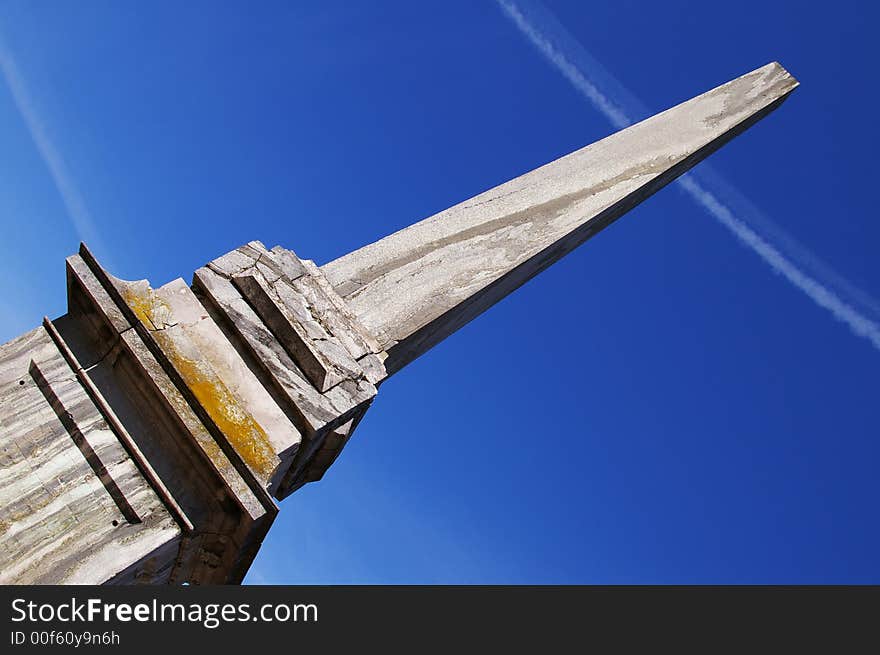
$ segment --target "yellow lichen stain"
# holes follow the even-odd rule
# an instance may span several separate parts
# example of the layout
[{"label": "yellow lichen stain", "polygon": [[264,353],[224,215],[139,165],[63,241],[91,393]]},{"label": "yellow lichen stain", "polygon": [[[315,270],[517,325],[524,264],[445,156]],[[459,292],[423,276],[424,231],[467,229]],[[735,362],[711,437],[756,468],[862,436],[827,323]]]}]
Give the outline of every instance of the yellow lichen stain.
[{"label": "yellow lichen stain", "polygon": [[149,285],[145,284],[143,290],[137,288],[136,283],[124,283],[121,290],[121,294],[127,305],[134,313],[144,326],[153,331],[156,326],[153,320],[157,304],[167,311],[171,311],[168,305],[161,299],[156,297]]},{"label": "yellow lichen stain", "polygon": [[240,407],[229,389],[215,376],[210,377],[203,374],[197,363],[182,358],[174,364],[202,406],[225,436],[227,440],[249,467],[261,476],[264,481],[268,481],[277,466],[278,459],[270,445],[266,433],[251,415]]},{"label": "yellow lichen stain", "polygon": [[[165,355],[175,368],[198,401],[248,467],[265,481],[270,479],[279,461],[269,442],[268,436],[256,420],[238,402],[234,395],[219,378],[207,362],[194,360],[182,354],[172,335],[164,330],[156,328],[158,323],[164,326],[165,320],[156,320],[157,309],[165,318],[170,318],[170,308],[164,300],[157,297],[148,286],[143,291],[129,284],[122,289],[123,298],[141,322],[149,329]],[[205,450],[211,459],[216,462],[218,453]]]}]

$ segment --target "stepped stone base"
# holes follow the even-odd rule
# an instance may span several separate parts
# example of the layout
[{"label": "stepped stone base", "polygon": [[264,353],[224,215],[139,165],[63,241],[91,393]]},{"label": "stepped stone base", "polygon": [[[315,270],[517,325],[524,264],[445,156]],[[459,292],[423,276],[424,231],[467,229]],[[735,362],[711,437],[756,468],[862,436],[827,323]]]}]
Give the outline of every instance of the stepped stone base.
[{"label": "stepped stone base", "polygon": [[300,260],[293,252],[252,242],[215,260],[196,271],[191,288],[180,278],[154,290],[147,281],[123,281],[107,273],[84,246],[67,261],[69,312],[0,347],[0,583],[232,583],[242,580],[277,512],[276,502],[306,483],[319,480],[344,447],[385,377],[384,353],[312,262]]}]

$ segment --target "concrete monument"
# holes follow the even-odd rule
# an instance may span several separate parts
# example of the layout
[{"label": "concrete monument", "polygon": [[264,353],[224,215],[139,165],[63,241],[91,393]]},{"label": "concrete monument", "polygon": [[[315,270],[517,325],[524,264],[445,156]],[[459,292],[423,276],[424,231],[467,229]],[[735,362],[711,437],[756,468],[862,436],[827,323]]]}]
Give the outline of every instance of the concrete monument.
[{"label": "concrete monument", "polygon": [[124,281],[107,272],[85,246],[67,260],[68,312],[0,347],[0,583],[236,583],[242,580],[278,510],[277,502],[305,484],[320,479],[339,454],[373,400],[381,382],[780,105],[798,84],[780,65],[772,63],[320,267],[285,248],[250,242],[197,269],[190,285],[179,279],[154,289],[148,281]]}]

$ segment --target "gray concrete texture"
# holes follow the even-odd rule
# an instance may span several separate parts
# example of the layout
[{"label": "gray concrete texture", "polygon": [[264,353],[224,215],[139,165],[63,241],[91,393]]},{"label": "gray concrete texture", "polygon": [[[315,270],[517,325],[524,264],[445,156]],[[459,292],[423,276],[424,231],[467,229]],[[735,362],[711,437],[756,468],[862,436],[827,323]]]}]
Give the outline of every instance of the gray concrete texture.
[{"label": "gray concrete texture", "polygon": [[269,249],[254,240],[198,268],[190,285],[179,279],[154,289],[148,281],[123,281],[106,272],[85,247],[67,260],[68,313],[0,347],[0,583],[235,583],[241,581],[277,513],[279,501],[303,485],[320,479],[339,455],[372,402],[382,381],[778,106],[798,83],[775,62],[515,179],[321,267],[280,246]]},{"label": "gray concrete texture", "polygon": [[778,63],[772,63],[397,232],[323,266],[323,272],[365,327],[372,331],[388,353],[387,371],[395,372],[682,173],[778,106],[798,84]]}]

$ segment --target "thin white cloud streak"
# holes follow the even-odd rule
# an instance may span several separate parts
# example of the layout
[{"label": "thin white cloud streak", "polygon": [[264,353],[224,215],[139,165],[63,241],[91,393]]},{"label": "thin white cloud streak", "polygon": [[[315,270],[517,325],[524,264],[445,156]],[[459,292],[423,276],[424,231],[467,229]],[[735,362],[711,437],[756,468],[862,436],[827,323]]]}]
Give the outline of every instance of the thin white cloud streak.
[{"label": "thin white cloud streak", "polygon": [[838,296],[828,288],[801,270],[774,247],[737,217],[709,191],[705,189],[688,174],[678,179],[680,184],[691,197],[743,243],[757,254],[774,270],[821,307],[829,311],[838,320],[846,324],[855,334],[868,340],[880,351],[880,327]]},{"label": "thin white cloud streak", "polygon": [[563,53],[559,51],[547,37],[530,23],[515,4],[502,0],[498,0],[499,5],[516,26],[528,39],[562,74],[572,85],[579,92],[618,129],[622,129],[632,124],[632,120],[614,103],[593,84]]},{"label": "thin white cloud streak", "polygon": [[95,224],[62,156],[49,137],[48,132],[15,61],[2,42],[0,42],[0,71],[9,90],[14,103],[20,114],[40,155],[48,170],[69,217],[78,238],[86,242],[95,250],[101,250]]},{"label": "thin white cloud streak", "polygon": [[[714,193],[699,183],[691,173],[676,180],[688,196],[780,275],[819,306],[831,313],[834,318],[847,325],[854,334],[867,340],[880,351],[880,325],[867,317],[851,304],[845,301],[829,287],[808,274],[733,213]],[[502,10],[518,29],[565,78],[570,84],[618,129],[622,129],[634,123],[625,111],[588,78],[580,68],[537,27],[528,19],[516,4],[507,0],[497,0]],[[873,299],[857,290],[840,276],[831,272],[841,285],[847,285],[866,299],[866,304]],[[819,265],[818,259],[799,246],[803,256]]]}]

